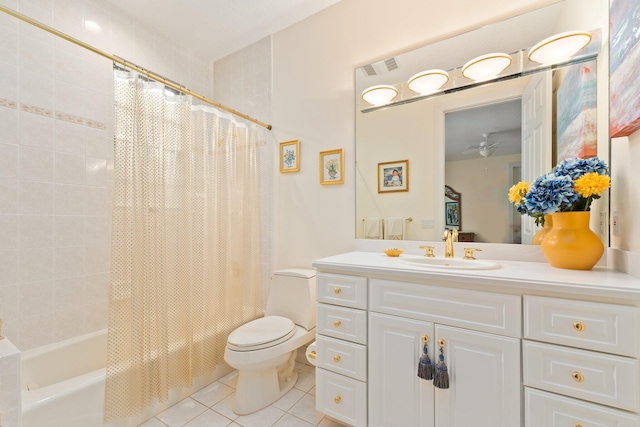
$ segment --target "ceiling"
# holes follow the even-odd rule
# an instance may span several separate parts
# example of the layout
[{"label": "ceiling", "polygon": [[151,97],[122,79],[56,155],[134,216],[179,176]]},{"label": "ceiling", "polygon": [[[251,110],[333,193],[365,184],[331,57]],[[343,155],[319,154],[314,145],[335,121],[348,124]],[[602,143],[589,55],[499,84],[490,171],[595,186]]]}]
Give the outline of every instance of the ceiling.
[{"label": "ceiling", "polygon": [[245,47],[269,35],[284,29],[340,1],[338,0],[164,0],[105,0],[166,37],[190,48],[208,60],[217,60]]}]

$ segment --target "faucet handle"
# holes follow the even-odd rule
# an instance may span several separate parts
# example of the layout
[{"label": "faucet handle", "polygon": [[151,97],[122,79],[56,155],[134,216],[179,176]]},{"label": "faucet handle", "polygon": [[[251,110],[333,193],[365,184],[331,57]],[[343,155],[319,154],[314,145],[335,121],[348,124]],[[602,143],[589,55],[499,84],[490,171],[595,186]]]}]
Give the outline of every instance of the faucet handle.
[{"label": "faucet handle", "polygon": [[482,251],[482,249],[472,248],[464,248],[464,255],[463,259],[470,260],[474,260],[476,259],[473,254],[477,251]]},{"label": "faucet handle", "polygon": [[419,246],[420,249],[424,249],[426,251],[424,256],[427,257],[435,257],[434,252],[433,254],[434,248],[434,246]]}]

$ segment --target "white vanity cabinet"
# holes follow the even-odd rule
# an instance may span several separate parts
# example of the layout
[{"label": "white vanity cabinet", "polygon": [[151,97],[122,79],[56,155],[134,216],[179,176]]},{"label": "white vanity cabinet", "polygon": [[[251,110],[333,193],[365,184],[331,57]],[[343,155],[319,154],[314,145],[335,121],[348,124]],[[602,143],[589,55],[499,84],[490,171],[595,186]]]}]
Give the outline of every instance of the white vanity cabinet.
[{"label": "white vanity cabinet", "polygon": [[[520,297],[481,292],[453,290],[437,286],[370,279],[369,334],[368,350],[369,356],[369,427],[415,426],[420,427],[452,427],[473,425],[512,427],[520,425],[521,414],[520,345],[519,333]],[[418,364],[422,349],[422,335],[429,336],[428,350],[432,363],[437,363],[439,351],[438,340],[444,340],[443,352],[449,373],[450,385],[448,389],[434,388],[433,382],[417,377]],[[484,332],[497,330],[506,333],[512,332],[516,337]]]},{"label": "white vanity cabinet", "polygon": [[525,427],[545,426],[554,427],[596,426],[640,427],[640,376],[638,360],[640,339],[639,331],[640,311],[638,307],[604,303],[524,295],[523,380],[525,387]]},{"label": "white vanity cabinet", "polygon": [[316,374],[316,409],[337,420],[355,427],[367,427],[367,386],[367,318],[366,314],[367,300],[367,277],[318,273],[316,287],[317,299]]},{"label": "white vanity cabinet", "polygon": [[[374,252],[352,252],[314,261],[319,280],[328,284],[318,288],[318,339],[327,343],[324,350],[318,347],[317,392],[317,409],[349,425],[378,427],[640,427],[640,278],[602,268],[591,271],[558,270],[544,263],[505,261],[496,270],[424,270]],[[423,335],[429,336],[428,353],[433,365],[437,364],[439,352],[438,340],[444,340],[443,352],[450,379],[449,389],[434,388],[433,382],[417,377]],[[358,414],[340,417],[333,399],[350,394],[352,389],[354,398],[342,399],[356,406],[343,406],[343,411]],[[339,369],[332,360],[341,351],[340,360],[349,361]],[[333,325],[337,320],[345,328],[339,331]]]}]

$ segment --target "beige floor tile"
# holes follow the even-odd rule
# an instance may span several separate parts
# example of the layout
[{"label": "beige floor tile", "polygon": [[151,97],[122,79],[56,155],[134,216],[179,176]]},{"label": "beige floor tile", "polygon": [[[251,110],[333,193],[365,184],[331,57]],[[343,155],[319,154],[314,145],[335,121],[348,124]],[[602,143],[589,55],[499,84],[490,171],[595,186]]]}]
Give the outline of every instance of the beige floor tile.
[{"label": "beige floor tile", "polygon": [[159,420],[171,427],[181,427],[188,422],[207,410],[207,407],[190,398],[185,399],[156,416]]},{"label": "beige floor tile", "polygon": [[315,410],[315,400],[314,396],[307,394],[302,398],[287,412],[293,415],[306,421],[314,425],[317,425],[323,417],[325,415]]},{"label": "beige floor tile", "polygon": [[193,394],[191,397],[207,407],[211,407],[226,397],[234,393],[234,388],[231,387],[219,381],[217,381]]}]

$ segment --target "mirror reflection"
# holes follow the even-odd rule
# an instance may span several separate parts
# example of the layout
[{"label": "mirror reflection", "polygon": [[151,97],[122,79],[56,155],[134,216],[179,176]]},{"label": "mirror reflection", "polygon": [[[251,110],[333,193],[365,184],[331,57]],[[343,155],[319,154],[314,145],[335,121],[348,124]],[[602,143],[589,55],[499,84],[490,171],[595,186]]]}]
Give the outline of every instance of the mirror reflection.
[{"label": "mirror reflection", "polygon": [[[509,187],[520,180],[533,180],[550,169],[556,161],[568,157],[597,155],[608,160],[607,94],[608,88],[607,51],[608,35],[599,34],[597,60],[579,63],[467,89],[363,113],[360,98],[356,114],[356,238],[366,238],[364,220],[391,217],[410,217],[414,220],[406,223],[405,238],[409,240],[440,240],[443,229],[451,228],[448,207],[451,201],[444,192],[445,184],[464,197],[464,209],[458,210],[459,220],[458,230],[478,242],[503,243],[528,243],[537,230],[527,217],[521,217],[508,202],[506,195]],[[607,30],[608,6],[605,0],[565,1],[552,6],[557,17],[553,21],[555,30],[563,30],[563,25],[576,26],[575,18],[580,15],[586,28]],[[403,193],[378,193],[376,164],[395,161],[411,160],[411,190]],[[395,76],[385,82],[379,74],[372,80],[359,68],[356,72],[357,91],[373,82],[381,84],[400,80]],[[492,50],[492,45],[473,46],[463,52],[455,51],[455,57],[471,56]],[[529,115],[542,93],[548,103],[538,119]],[[399,70],[404,64],[404,54],[394,57]],[[606,211],[607,201],[602,199],[597,209]],[[516,17],[521,22],[539,11]],[[574,7],[581,7],[582,14],[570,14]],[[549,21],[549,11],[544,7],[545,20]],[[490,26],[475,31],[492,31]],[[510,38],[501,30],[502,38]]]}]

